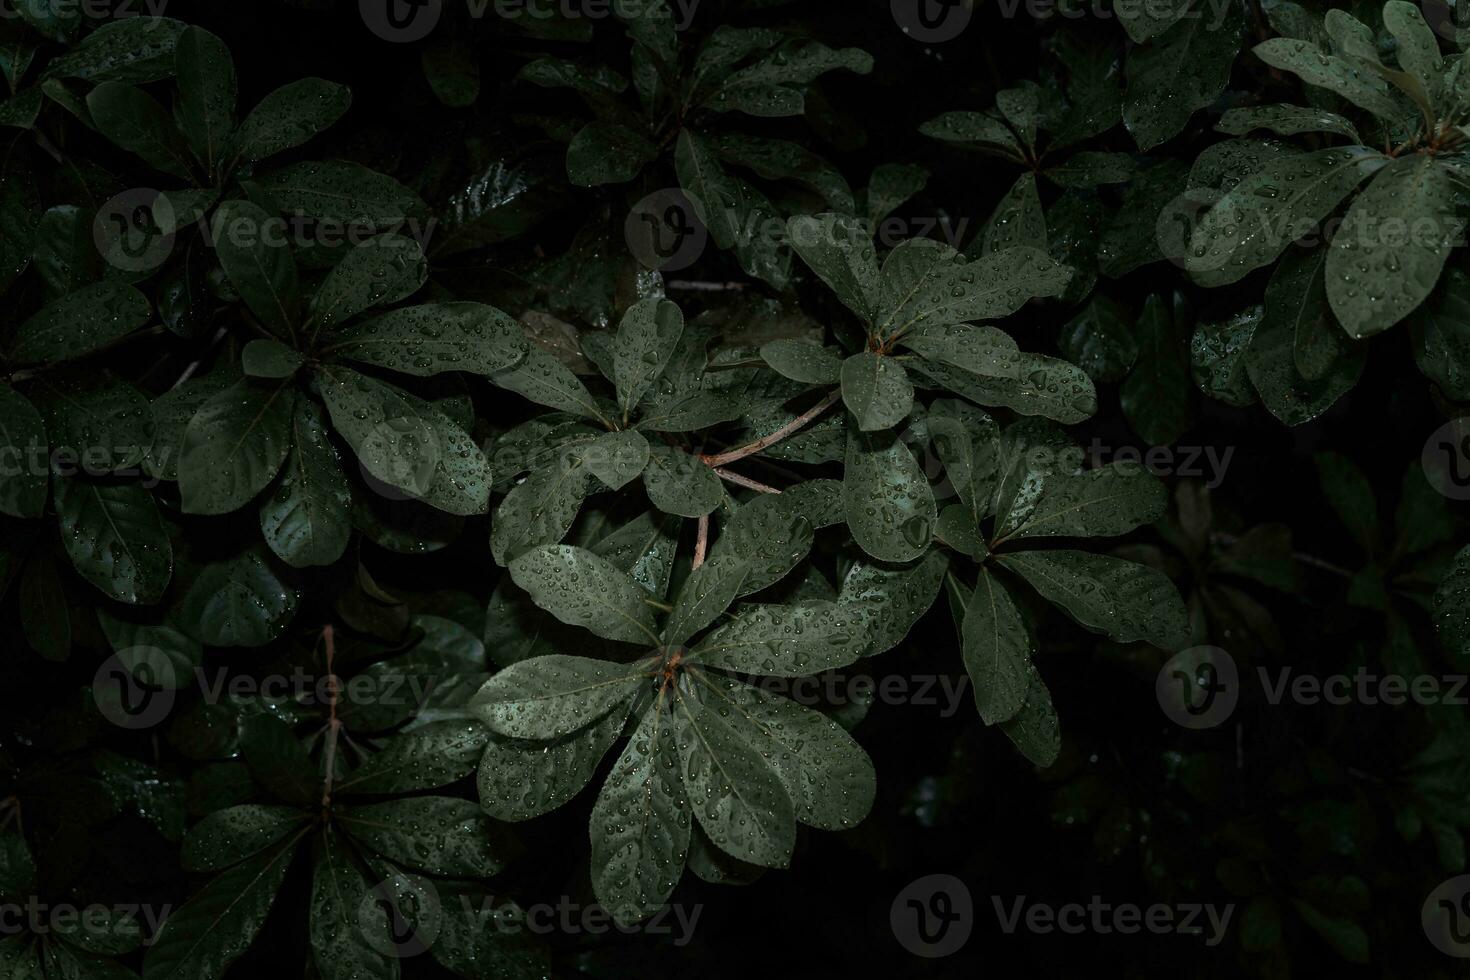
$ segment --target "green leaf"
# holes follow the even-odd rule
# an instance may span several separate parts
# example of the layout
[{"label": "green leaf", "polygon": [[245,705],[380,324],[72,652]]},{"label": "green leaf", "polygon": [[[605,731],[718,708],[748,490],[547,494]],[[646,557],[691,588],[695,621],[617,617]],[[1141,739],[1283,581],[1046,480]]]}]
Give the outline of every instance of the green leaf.
[{"label": "green leaf", "polygon": [[[882,164],[874,169],[867,188],[865,216],[871,227],[877,227],[898,208],[921,192],[928,183],[931,175],[927,169],[914,164]],[[876,262],[870,267],[876,270]]]},{"label": "green leaf", "polygon": [[306,829],[310,816],[309,812],[300,808],[274,805],[243,804],[210,813],[188,831],[183,841],[180,862],[184,869],[191,872],[219,871],[236,864],[284,841],[294,833]]},{"label": "green leaf", "polygon": [[649,163],[657,158],[657,148],[645,136],[626,126],[610,121],[595,121],[582,128],[568,146],[566,164],[568,179],[575,185],[585,187],[623,183],[632,180]]},{"label": "green leaf", "polygon": [[876,775],[866,754],[843,728],[823,714],[729,677],[697,673],[708,704],[728,706],[730,727],[774,769],[792,803],[796,818],[807,825],[834,831],[851,829],[869,813],[876,791]]},{"label": "green leaf", "polygon": [[262,175],[255,182],[281,212],[287,215],[313,217],[356,232],[397,227],[425,211],[424,203],[411,191],[391,177],[345,161],[297,163]]},{"label": "green leaf", "polygon": [[799,143],[778,139],[768,139],[747,134],[705,131],[702,135],[720,158],[733,165],[751,170],[766,181],[791,181],[810,189],[823,198],[827,205],[838,211],[850,213],[856,208],[851,189],[842,175],[834,166]]},{"label": "green leaf", "polygon": [[1387,0],[1382,11],[1384,26],[1393,36],[1397,43],[1395,54],[1402,69],[1418,82],[1431,107],[1436,106],[1440,101],[1444,65],[1435,33],[1426,22],[1418,6],[1403,0]]},{"label": "green leaf", "polygon": [[497,563],[506,564],[531,548],[560,542],[570,529],[590,490],[588,458],[592,445],[590,440],[562,447],[543,462],[539,461],[528,477],[509,492],[496,511],[491,533],[492,554]]},{"label": "green leaf", "polygon": [[[1320,415],[1356,385],[1366,363],[1366,345],[1349,341],[1336,326],[1327,302],[1324,274],[1328,250],[1320,248],[1313,252],[1294,251],[1279,264],[1266,288],[1265,313],[1246,350],[1244,360],[1250,380],[1273,415],[1287,425],[1299,425]],[[1316,381],[1302,376],[1296,361],[1296,338],[1315,330],[1340,340],[1340,349],[1330,368]]]},{"label": "green leaf", "polygon": [[1181,133],[1195,111],[1213,103],[1224,90],[1243,35],[1244,19],[1239,8],[1229,5],[1215,10],[1216,16],[1185,16],[1147,43],[1129,50],[1126,65],[1127,86],[1123,112],[1124,124],[1142,150],[1148,151]]},{"label": "green leaf", "polygon": [[496,852],[492,839],[492,823],[474,802],[446,797],[418,797],[345,808],[338,815],[341,827],[354,839],[401,866],[430,874],[460,877],[489,877],[502,871],[503,860]]},{"label": "green leaf", "polygon": [[1148,444],[1156,446],[1172,445],[1190,426],[1192,413],[1186,347],[1176,332],[1172,318],[1161,296],[1155,293],[1148,298],[1138,325],[1139,355],[1134,369],[1123,383],[1119,393],[1122,410],[1133,429]]},{"label": "green leaf", "polygon": [[229,49],[221,39],[202,28],[191,26],[180,36],[176,51],[179,96],[178,107],[180,126],[199,160],[205,165],[206,174],[215,175],[228,150],[228,144],[234,130],[237,93],[237,80]]},{"label": "green leaf", "polygon": [[1328,249],[1326,268],[1327,298],[1347,335],[1360,339],[1388,329],[1416,309],[1435,288],[1452,246],[1460,239],[1466,220],[1460,215],[1459,196],[1451,172],[1429,155],[1419,153],[1398,159],[1383,168],[1353,203]]},{"label": "green leaf", "polygon": [[977,710],[987,725],[1008,722],[1022,711],[1036,678],[1031,659],[1033,646],[1030,634],[1007,589],[986,567],[981,566],[976,586],[964,607],[962,631],[963,655],[966,670],[971,680]]},{"label": "green leaf", "polygon": [[779,494],[763,494],[742,505],[725,524],[713,552],[715,556],[730,554],[744,559],[749,567],[740,594],[750,595],[780,581],[806,557],[812,547],[816,528],[842,521],[844,513],[841,496],[841,484],[834,480],[815,480],[798,484]]},{"label": "green leaf", "polygon": [[1139,463],[1116,461],[1110,464],[1081,472],[1065,472],[1056,467],[1038,474],[1039,487],[1028,486],[1026,494],[1017,496],[1010,510],[998,520],[995,544],[1037,537],[1103,537],[1120,535],[1161,518],[1167,509],[1167,495],[1162,482]]},{"label": "green leaf", "polygon": [[1126,310],[1114,300],[1100,294],[1093,297],[1085,308],[1064,326],[1057,343],[1063,354],[1096,381],[1116,381],[1126,376],[1138,356],[1139,342],[1135,336]]},{"label": "green leaf", "polygon": [[1087,420],[1097,409],[1096,390],[1090,378],[1080,369],[1066,361],[1020,351],[1015,341],[999,329],[959,323],[911,332],[901,343],[924,358],[910,365],[913,372],[982,406],[1004,406],[1024,415],[1040,415],[1068,424]]},{"label": "green leaf", "polygon": [[[470,711],[500,736],[541,741],[560,738],[592,724],[630,698],[643,679],[640,673],[629,665],[563,655],[550,655],[516,663],[501,671],[484,684],[469,703]],[[512,574],[521,566],[512,564]],[[539,592],[529,590],[535,599]]]},{"label": "green leaf", "polygon": [[613,490],[619,490],[643,473],[650,459],[650,448],[646,438],[634,429],[620,432],[606,433],[596,438],[582,450],[584,461],[588,471]]},{"label": "green leaf", "polygon": [[919,562],[907,567],[886,568],[875,565],[854,564],[842,582],[839,602],[855,604],[862,608],[871,642],[867,655],[874,656],[896,647],[934,603],[943,582],[948,562],[943,553],[932,548]]},{"label": "green leaf", "polygon": [[108,597],[129,604],[153,604],[161,599],[173,573],[173,554],[169,536],[151,494],[136,484],[72,477],[55,481],[55,505],[64,548],[78,573]]},{"label": "green leaf", "polygon": [[285,85],[266,96],[247,116],[234,135],[232,155],[242,163],[254,163],[305,143],[337,121],[351,105],[351,91],[345,86],[315,78],[307,78]]},{"label": "green leaf", "polygon": [[1203,321],[1197,324],[1190,346],[1191,373],[1197,386],[1209,397],[1236,407],[1246,407],[1257,402],[1257,396],[1247,372],[1246,355],[1263,313],[1263,307],[1258,305],[1243,312],[1215,322]]},{"label": "green leaf", "polygon": [[[389,312],[336,333],[324,353],[419,377],[427,377],[448,371],[462,371],[494,377],[497,384],[507,387],[506,378],[517,373],[517,365],[530,368],[528,343],[524,333],[514,321],[495,307],[467,302],[419,305]],[[570,383],[581,386],[573,377]]]},{"label": "green leaf", "polygon": [[794,339],[783,339],[766,343],[760,347],[760,356],[774,371],[782,376],[801,383],[823,385],[839,383],[844,360],[831,350],[811,341]]},{"label": "green leaf", "polygon": [[1034,174],[1026,173],[1020,177],[992,211],[980,237],[971,246],[972,252],[979,244],[981,255],[1019,246],[1025,246],[1042,250],[1047,250],[1047,229]]},{"label": "green leaf", "polygon": [[1350,460],[1339,453],[1321,451],[1314,458],[1322,495],[1338,518],[1366,555],[1374,556],[1379,542],[1378,509],[1375,496],[1365,474]]},{"label": "green leaf", "polygon": [[625,573],[601,557],[585,549],[571,546],[551,545],[530,551],[511,562],[509,568],[513,581],[528,593],[536,604],[565,623],[583,627],[606,639],[657,646],[661,643],[655,627],[654,609],[647,601],[647,593]]},{"label": "green leaf", "polygon": [[246,374],[253,378],[272,380],[282,380],[290,378],[305,362],[305,357],[297,351],[275,340],[255,339],[246,344],[241,356],[241,365]]},{"label": "green leaf", "polygon": [[11,462],[0,470],[0,513],[22,519],[38,518],[44,513],[47,496],[49,469],[45,426],[40,414],[28,399],[7,385],[0,384],[0,456]]},{"label": "green leaf", "polygon": [[688,661],[731,671],[767,676],[790,677],[806,676],[849,665],[865,653],[871,642],[862,605],[821,601],[789,605],[761,605],[742,609],[738,615],[706,636],[689,654]]},{"label": "green leaf", "polygon": [[619,924],[640,921],[663,906],[683,874],[690,838],[692,806],[685,800],[674,721],[661,694],[644,716],[602,786],[590,817],[592,887],[600,903],[611,911]]},{"label": "green leaf", "polygon": [[405,299],[423,286],[428,276],[427,262],[418,242],[396,234],[384,234],[353,246],[332,269],[311,300],[308,312],[310,323],[318,329],[335,327],[364,311],[377,306],[387,306]]},{"label": "green leaf", "polygon": [[851,216],[830,213],[792,217],[787,224],[788,237],[795,252],[833,291],[841,302],[866,322],[872,319],[877,309],[879,272],[874,245],[869,229]]},{"label": "green leaf", "polygon": [[317,806],[321,800],[324,776],[286,722],[269,713],[259,713],[242,718],[242,731],[239,744],[253,780],[262,790],[284,802],[300,806]]},{"label": "green leaf", "polygon": [[54,458],[85,462],[88,472],[97,473],[123,470],[141,461],[153,439],[152,419],[146,399],[130,384],[120,381],[105,370],[46,372],[37,378],[30,397],[42,416]]},{"label": "green leaf", "polygon": [[1390,123],[1402,121],[1402,105],[1390,95],[1388,86],[1372,73],[1358,68],[1363,63],[1354,58],[1324,53],[1318,45],[1290,38],[1272,38],[1255,46],[1253,53],[1270,67],[1295,74],[1308,84],[1326,89]]},{"label": "green leaf", "polygon": [[[1130,4],[1121,5],[1117,12],[1117,16],[1131,40],[1140,44],[1166,31],[1190,11],[1191,0],[1164,0],[1160,3],[1136,5]],[[1195,11],[1192,16],[1203,18],[1205,11]]]},{"label": "green leaf", "polygon": [[92,90],[86,101],[89,112],[98,129],[116,145],[138,156],[154,168],[187,181],[191,179],[192,158],[188,146],[165,108],[146,92],[131,85],[117,82],[105,82]]},{"label": "green leaf", "polygon": [[1082,626],[1123,643],[1141,640],[1165,650],[1178,650],[1188,642],[1189,632],[1185,607],[1174,586],[1163,574],[1145,565],[1069,549],[1008,554],[996,557],[1004,566],[1020,575],[1047,600],[1057,605]]},{"label": "green leaf", "polygon": [[1075,189],[1089,189],[1109,184],[1124,184],[1135,174],[1136,167],[1133,157],[1127,154],[1090,151],[1083,151],[1073,155],[1065,161],[1042,171],[1050,180],[1061,187]]},{"label": "green leaf", "polygon": [[675,163],[679,184],[687,193],[698,217],[709,230],[710,236],[721,249],[733,250],[744,272],[783,289],[789,279],[790,256],[781,246],[781,236],[770,234],[768,230],[782,220],[769,202],[754,187],[732,176],[724,170],[709,145],[686,128],[680,131],[676,146]]},{"label": "green leaf", "polygon": [[849,430],[843,484],[843,497],[847,520],[856,541],[865,552],[881,561],[906,562],[919,557],[930,546],[938,514],[932,491],[923,471],[907,446],[894,434],[887,432],[867,434]]},{"label": "green leaf", "polygon": [[266,850],[216,877],[169,916],[145,954],[142,976],[148,980],[197,980],[201,977],[219,977],[252,944],[264,924],[294,856],[297,835],[281,846]]},{"label": "green leaf", "polygon": [[626,727],[628,711],[625,705],[607,712],[602,718],[568,734],[552,739],[523,740],[492,736],[488,741],[478,769],[477,785],[481,808],[497,820],[516,822],[532,819],[558,808],[571,800],[587,785],[604,756]]},{"label": "green leaf", "polygon": [[268,330],[280,337],[294,337],[294,327],[301,321],[301,302],[296,267],[289,245],[282,236],[270,232],[281,224],[254,203],[241,200],[226,202],[219,207],[214,224],[215,251],[221,265],[245,304]]},{"label": "green leaf", "polygon": [[519,394],[535,403],[608,424],[598,404],[582,382],[553,355],[537,347],[525,348],[524,360],[517,366],[494,374],[492,381],[498,386]]},{"label": "green leaf", "polygon": [[[1109,278],[1118,279],[1140,268],[1165,258],[1165,244],[1169,244],[1169,259],[1182,260],[1188,244],[1187,236],[1194,228],[1194,214],[1178,212],[1181,196],[1186,194],[1190,170],[1177,160],[1165,159],[1140,171],[1125,188],[1122,204],[1109,222],[1097,244],[1097,257],[1100,271]],[[1172,226],[1184,218],[1183,236]],[[1182,236],[1184,241],[1176,245],[1169,240]],[[1183,201],[1191,204],[1194,199],[1185,195]]]},{"label": "green leaf", "polygon": [[321,390],[334,426],[354,450],[367,473],[391,487],[447,513],[465,516],[486,512],[492,479],[488,462],[472,438],[436,408],[406,392],[346,368],[333,366],[320,369]]},{"label": "green leaf", "polygon": [[1361,182],[1390,162],[1382,154],[1364,147],[1345,147],[1277,157],[1233,187],[1201,218],[1193,233],[1184,265],[1200,285],[1217,286],[1228,284],[1273,261],[1294,241],[1331,213]]},{"label": "green leaf", "polygon": [[463,108],[473,105],[481,92],[481,77],[477,51],[467,38],[451,35],[428,44],[422,51],[421,64],[430,86],[441,103],[452,108]]},{"label": "green leaf", "polygon": [[1450,655],[1462,661],[1470,656],[1470,545],[1456,554],[1433,596],[1433,615],[1435,628],[1441,644]]},{"label": "green leaf", "polygon": [[1003,317],[1018,310],[1032,298],[1059,295],[1066,287],[1072,273],[1038,249],[1020,246],[990,254],[968,263],[953,249],[928,239],[909,239],[890,252],[883,265],[877,328],[883,338],[893,338],[921,324],[927,327]]},{"label": "green leaf", "polygon": [[715,703],[698,701],[681,691],[673,704],[674,724],[685,789],[699,825],[718,848],[744,861],[764,867],[787,867],[795,841],[795,814],[793,804],[778,776],[764,757],[730,726]]},{"label": "green leaf", "polygon": [[1323,109],[1284,104],[1229,109],[1224,113],[1215,129],[1223,133],[1241,136],[1258,129],[1265,129],[1277,134],[1287,136],[1305,133],[1324,132],[1345,136],[1355,144],[1361,144],[1362,140],[1353,124],[1343,116]]},{"label": "green leaf", "polygon": [[614,378],[625,421],[647,392],[651,390],[671,359],[684,329],[683,315],[676,304],[656,297],[651,297],[632,305],[622,319],[613,343],[613,362]]},{"label": "green leaf", "polygon": [[718,475],[698,457],[675,448],[654,444],[651,448],[649,464],[643,472],[643,481],[651,503],[663,512],[689,518],[706,516],[720,506],[725,497],[725,492]]},{"label": "green leaf", "polygon": [[143,682],[165,690],[185,689],[193,683],[203,658],[202,645],[177,627],[171,616],[158,624],[145,619],[123,618],[104,609],[97,609],[98,621],[120,663]]},{"label": "green leaf", "polygon": [[748,569],[745,559],[735,555],[713,556],[698,568],[693,570],[681,588],[665,626],[663,643],[670,648],[682,646],[694,635],[716,621],[743,592]]},{"label": "green leaf", "polygon": [[889,429],[903,421],[912,410],[914,392],[902,365],[892,358],[868,351],[846,358],[841,367],[841,386],[844,403],[851,412],[861,431],[869,432]]},{"label": "green leaf", "polygon": [[1010,127],[993,114],[963,111],[955,111],[942,114],[920,125],[918,130],[926,136],[947,142],[979,144],[979,148],[991,153],[1021,161],[1023,157],[1022,149]]},{"label": "green leaf", "polygon": [[306,399],[298,399],[291,423],[291,449],[284,465],[278,487],[260,500],[260,527],[268,545],[277,556],[294,568],[333,565],[345,552],[351,536],[351,491],[337,450],[330,440],[320,408]]},{"label": "green leaf", "polygon": [[380,950],[393,949],[395,924],[390,918],[393,913],[384,908],[381,900],[375,901],[371,885],[352,858],[347,844],[332,827],[317,840],[310,903],[309,936],[314,962],[323,980],[395,980],[399,975],[398,960]]},{"label": "green leaf", "polygon": [[142,327],[151,317],[152,311],[146,296],[133,287],[119,283],[96,283],[64,295],[21,324],[7,344],[9,359],[20,365],[62,362],[80,357],[102,348]]},{"label": "green leaf", "polygon": [[207,400],[186,426],[178,471],[183,512],[197,514],[227,514],[242,507],[259,494],[276,476],[289,453],[296,395],[290,383],[243,380]]},{"label": "green leaf", "polygon": [[431,723],[390,739],[386,747],[337,782],[334,789],[335,795],[398,794],[438,788],[452,784],[473,772],[491,736],[489,730],[477,720],[452,719]]},{"label": "green leaf", "polygon": [[1454,401],[1470,401],[1470,275],[1453,264],[1446,271],[1437,290],[1408,320],[1414,355],[1420,371],[1437,385]]},{"label": "green leaf", "polygon": [[197,570],[188,584],[178,608],[180,623],[190,634],[210,646],[237,647],[260,647],[280,636],[293,618],[300,594],[280,578],[270,563],[265,550],[257,546],[247,549],[229,560],[210,563]]},{"label": "green leaf", "polygon": [[1058,759],[1061,747],[1059,721],[1049,693],[1039,674],[1033,674],[1031,688],[1028,692],[1023,706],[1016,716],[1001,725],[1002,729],[1018,750],[1037,767],[1048,768]]},{"label": "green leaf", "polygon": [[[97,82],[110,81],[144,83],[162,80],[174,74],[176,67],[176,46],[188,25],[172,18],[147,16],[117,18],[101,24],[72,49],[54,59],[46,68],[45,78],[76,78]],[[49,6],[31,1],[31,6]]]}]

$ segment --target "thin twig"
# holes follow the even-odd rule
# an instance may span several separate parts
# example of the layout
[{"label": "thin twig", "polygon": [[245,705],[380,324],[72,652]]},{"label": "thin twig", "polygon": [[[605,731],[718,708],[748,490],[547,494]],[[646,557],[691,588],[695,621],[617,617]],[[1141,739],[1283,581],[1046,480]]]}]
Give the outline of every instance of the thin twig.
[{"label": "thin twig", "polygon": [[725,469],[716,467],[713,471],[721,478],[738,486],[768,494],[781,494],[780,490],[776,488]]},{"label": "thin twig", "polygon": [[222,326],[218,330],[208,345],[198,358],[188,365],[178,379],[171,387],[178,388],[190,379],[197,371],[208,354],[223,338],[228,332],[228,327]]},{"label": "thin twig", "polygon": [[330,713],[324,757],[325,774],[323,788],[322,806],[324,810],[330,808],[334,776],[336,749],[341,726],[337,713],[339,687],[337,678],[333,672],[333,662],[335,651],[333,625],[327,624],[323,629],[322,635],[325,647],[325,654],[328,688],[328,701]]},{"label": "thin twig", "polygon": [[701,455],[701,460],[711,467],[720,467],[758,453],[788,437],[803,428],[823,413],[841,398],[841,391],[837,390],[832,392],[815,406],[772,433],[746,446],[716,455]]},{"label": "thin twig", "polygon": [[702,292],[744,291],[748,285],[740,282],[716,282],[706,281],[672,280],[666,284],[666,289]]},{"label": "thin twig", "polygon": [[708,543],[709,521],[708,515],[699,517],[697,536],[692,568],[696,570],[701,567],[705,560]]}]

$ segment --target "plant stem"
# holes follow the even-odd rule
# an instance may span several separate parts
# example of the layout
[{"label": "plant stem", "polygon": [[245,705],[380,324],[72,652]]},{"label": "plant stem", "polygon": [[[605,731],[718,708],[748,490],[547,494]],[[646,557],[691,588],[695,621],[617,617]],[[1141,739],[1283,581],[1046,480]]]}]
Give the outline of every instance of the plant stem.
[{"label": "plant stem", "polygon": [[327,624],[323,629],[322,635],[325,647],[325,655],[328,685],[329,718],[324,756],[325,771],[323,788],[322,807],[324,811],[330,808],[334,778],[335,758],[341,723],[337,715],[337,709],[339,689],[337,679],[333,671],[333,661],[335,652],[333,625]]},{"label": "plant stem", "polygon": [[708,515],[698,518],[698,527],[695,551],[692,568],[696,570],[701,567],[705,560],[708,543],[709,521]]},{"label": "plant stem", "polygon": [[736,485],[763,493],[774,494],[781,494],[780,490],[776,488],[725,469],[716,467],[713,471],[721,478]]},{"label": "plant stem", "polygon": [[701,455],[701,460],[711,467],[720,467],[758,453],[788,437],[803,428],[823,413],[841,398],[841,390],[835,390],[806,412],[770,434],[746,446],[716,455]]}]

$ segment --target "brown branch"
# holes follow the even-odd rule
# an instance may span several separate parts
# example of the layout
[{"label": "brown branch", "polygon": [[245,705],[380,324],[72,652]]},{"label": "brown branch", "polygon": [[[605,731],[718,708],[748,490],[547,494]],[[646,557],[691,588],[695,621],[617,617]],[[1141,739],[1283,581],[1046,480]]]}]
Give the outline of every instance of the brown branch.
[{"label": "brown branch", "polygon": [[698,526],[695,555],[694,555],[692,568],[696,570],[701,567],[705,560],[708,543],[709,521],[708,515],[698,518]]},{"label": "brown branch", "polygon": [[806,412],[770,434],[746,446],[715,455],[701,455],[701,460],[711,467],[720,467],[758,453],[790,436],[804,427],[822,414],[841,398],[841,390],[835,390]]},{"label": "brown branch", "polygon": [[776,488],[725,469],[715,467],[714,472],[721,478],[735,485],[763,493],[774,494],[781,494],[780,490]]}]

